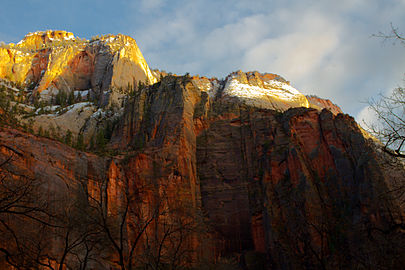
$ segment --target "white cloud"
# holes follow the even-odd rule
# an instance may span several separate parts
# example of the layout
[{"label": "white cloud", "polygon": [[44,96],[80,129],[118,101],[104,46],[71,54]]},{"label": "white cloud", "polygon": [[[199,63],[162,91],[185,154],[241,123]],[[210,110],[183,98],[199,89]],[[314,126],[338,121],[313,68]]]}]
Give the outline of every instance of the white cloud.
[{"label": "white cloud", "polygon": [[269,28],[263,26],[266,21],[266,17],[263,15],[256,15],[248,17],[242,18],[235,23],[229,24],[219,28],[213,29],[208,35],[203,38],[203,49],[205,54],[214,58],[223,57],[223,55],[230,54],[239,53],[243,50],[245,50],[253,46],[269,33]]},{"label": "white cloud", "polygon": [[378,118],[376,114],[369,106],[365,106],[358,114],[355,118],[358,123],[366,130],[369,130],[371,127],[379,125],[378,124]]},{"label": "white cloud", "polygon": [[298,80],[305,78],[317,70],[326,57],[336,48],[337,42],[337,37],[332,33],[325,33],[316,35],[300,32],[299,32],[277,38],[267,39],[262,41],[256,46],[248,50],[244,57],[244,65],[245,69],[257,69],[281,73],[290,78],[294,78]]},{"label": "white cloud", "polygon": [[[193,1],[172,1],[169,9],[163,9],[154,18],[143,17],[142,25],[134,34],[147,60],[152,67],[162,68],[179,74],[186,73],[223,77],[235,70],[255,70],[280,74],[304,93],[313,94],[332,99],[346,111],[356,115],[364,106],[360,102],[401,81],[405,69],[405,49],[400,46],[393,47],[389,44],[381,47],[381,41],[369,36],[380,31],[388,31],[390,21],[405,31],[403,13],[404,1],[396,0],[381,1],[375,0],[314,1],[305,3],[297,0],[281,1],[271,1],[259,0],[254,2],[241,0],[208,1],[197,0]],[[151,6],[163,5],[161,0],[153,0],[157,2]]]}]

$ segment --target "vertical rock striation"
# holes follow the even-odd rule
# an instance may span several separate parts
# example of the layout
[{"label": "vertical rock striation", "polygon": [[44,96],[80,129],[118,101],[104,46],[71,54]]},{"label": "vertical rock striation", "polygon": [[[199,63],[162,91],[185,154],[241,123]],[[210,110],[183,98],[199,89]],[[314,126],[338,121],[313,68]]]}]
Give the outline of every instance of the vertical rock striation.
[{"label": "vertical rock striation", "polygon": [[[64,31],[47,31],[29,34],[20,43],[0,49],[0,76],[14,82],[33,85],[35,94],[48,95],[53,89],[68,91],[91,89],[99,98],[94,105],[83,102],[70,106],[65,114],[36,116],[46,122],[77,122],[74,132],[84,134],[87,128],[100,124],[104,111],[95,107],[114,103],[122,106],[119,99],[125,95],[126,101],[119,114],[111,116],[116,121],[103,156],[79,151],[56,141],[31,135],[6,126],[0,128],[0,164],[11,157],[0,169],[0,174],[17,180],[24,177],[41,180],[42,196],[50,202],[59,200],[53,211],[68,212],[70,199],[81,198],[82,210],[89,208],[102,215],[97,226],[120,229],[104,237],[91,267],[99,269],[119,268],[126,264],[159,263],[169,267],[210,266],[217,268],[224,262],[237,261],[237,267],[244,269],[326,269],[377,268],[398,269],[404,264],[401,251],[404,235],[399,226],[404,210],[391,192],[405,177],[402,163],[388,160],[373,141],[366,139],[352,117],[342,114],[340,109],[329,101],[302,95],[279,75],[236,72],[221,80],[198,77],[167,75],[158,82],[149,69],[133,39],[122,35],[106,36],[89,41],[83,41]],[[47,242],[51,249],[53,266],[57,266],[59,250],[63,250],[63,237]],[[0,249],[12,238],[5,235],[0,243]],[[63,264],[73,263],[76,257],[70,256]],[[132,247],[136,257],[131,257]],[[138,82],[150,84],[146,87]]]},{"label": "vertical rock striation", "polygon": [[22,85],[35,87],[35,91],[46,95],[53,90],[61,90],[68,91],[89,89],[105,91],[112,89],[123,92],[128,92],[130,88],[136,88],[139,82],[150,84],[156,83],[156,79],[151,72],[134,39],[120,34],[115,36],[111,35],[103,36],[90,41],[77,38],[71,33],[63,31],[52,31],[51,30],[27,34],[17,45],[11,44],[0,49],[0,77]]}]

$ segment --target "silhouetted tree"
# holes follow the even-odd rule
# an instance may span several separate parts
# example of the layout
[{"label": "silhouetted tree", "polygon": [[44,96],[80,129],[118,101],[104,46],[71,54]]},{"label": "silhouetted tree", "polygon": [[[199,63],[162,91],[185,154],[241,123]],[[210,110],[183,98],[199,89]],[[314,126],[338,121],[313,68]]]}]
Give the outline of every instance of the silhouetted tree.
[{"label": "silhouetted tree", "polygon": [[[369,131],[379,139],[384,145],[384,151],[391,155],[405,159],[405,89],[401,87],[396,87],[390,95],[380,95],[379,99],[370,99],[368,103],[371,110],[377,117],[377,123],[367,123]],[[382,38],[385,40],[389,39],[390,40],[398,41],[403,45],[405,45],[405,39],[391,23],[391,32],[387,34],[381,33],[373,36]]]},{"label": "silhouetted tree", "polygon": [[18,176],[13,176],[9,174],[8,169],[13,168],[12,161],[17,156],[11,155],[7,157],[1,155],[0,170],[0,263],[5,263],[19,269],[29,269],[36,268],[43,248],[38,248],[41,244],[41,237],[43,230],[56,226],[53,219],[53,215],[48,201],[44,198],[43,193],[41,188],[42,182],[37,179],[22,175]]}]

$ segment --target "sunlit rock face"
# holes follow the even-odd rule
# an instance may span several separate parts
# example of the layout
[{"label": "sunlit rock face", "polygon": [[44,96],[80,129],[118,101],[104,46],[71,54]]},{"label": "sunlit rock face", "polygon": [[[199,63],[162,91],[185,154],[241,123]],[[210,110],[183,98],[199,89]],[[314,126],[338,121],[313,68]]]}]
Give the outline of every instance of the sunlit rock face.
[{"label": "sunlit rock face", "polygon": [[[32,103],[37,99],[46,104],[49,112],[38,114],[38,107],[29,109],[36,112],[29,117],[21,117],[21,122],[28,124],[31,120],[35,131],[42,129],[56,129],[61,137],[69,130],[76,139],[80,132],[85,136],[85,142],[89,141],[91,136],[95,136],[96,126],[100,119],[105,120],[105,110],[113,109],[115,113],[121,108],[129,93],[137,90],[139,84],[147,85],[155,83],[157,80],[151,72],[134,39],[123,34],[94,37],[90,41],[76,37],[71,32],[47,30],[27,34],[18,44],[9,44],[0,48],[0,79],[14,83],[18,89],[26,89],[24,98]],[[73,92],[75,101],[80,94],[79,104],[64,108],[55,103],[55,98],[60,92],[65,92],[67,96]],[[100,106],[104,111],[97,111]]]},{"label": "sunlit rock face", "polygon": [[27,34],[21,41],[17,43],[15,47],[20,49],[37,50],[41,49],[47,45],[45,44],[57,43],[70,40],[74,40],[76,39],[73,33],[64,31],[55,31],[50,30],[46,31],[41,31]]},{"label": "sunlit rock face", "polygon": [[156,79],[151,72],[134,39],[120,34],[115,36],[108,35],[89,41],[75,37],[72,33],[61,31],[43,31],[29,34],[21,41],[15,45],[11,44],[7,47],[0,49],[0,76],[14,82],[35,88],[35,91],[44,95],[56,90],[72,91],[77,90],[92,89],[96,91],[105,91],[113,89],[121,93],[126,93],[137,86],[138,82],[149,84],[155,83]]},{"label": "sunlit rock face", "polygon": [[284,111],[292,107],[309,107],[308,101],[304,95],[290,85],[289,83],[279,76],[274,74],[260,74],[257,72],[244,73],[240,71],[230,74],[226,79],[226,84],[224,89],[222,95],[231,98],[236,98],[246,104],[249,105],[261,108]]},{"label": "sunlit rock face", "polygon": [[[130,248],[141,226],[158,210],[164,213],[148,225],[139,238],[139,245],[134,250],[139,264],[149,259],[148,249],[159,247],[156,239],[168,238],[158,249],[166,255],[162,262],[167,263],[180,253],[188,257],[175,257],[185,267],[220,269],[350,269],[352,265],[361,265],[357,259],[361,258],[381,268],[398,269],[400,260],[390,260],[390,255],[401,257],[395,248],[380,250],[380,243],[371,237],[377,229],[385,233],[394,219],[405,216],[394,198],[382,198],[380,194],[388,194],[393,181],[405,179],[403,167],[382,161],[384,154],[376,150],[374,142],[365,138],[353,118],[341,113],[341,109],[328,100],[303,95],[279,75],[237,71],[222,79],[193,76],[176,76],[150,71],[133,39],[123,35],[105,36],[88,41],[79,39],[64,31],[48,31],[29,34],[20,43],[0,49],[0,74],[3,79],[28,86],[28,93],[45,99],[62,90],[82,96],[72,104],[59,105],[51,104],[40,109],[29,103],[12,102],[29,112],[19,114],[21,121],[33,121],[34,132],[49,126],[57,127],[58,136],[47,138],[30,134],[5,125],[0,127],[0,164],[11,156],[10,161],[0,168],[0,173],[16,179],[27,177],[41,180],[41,195],[56,204],[53,209],[58,212],[73,211],[65,206],[78,197],[85,207],[98,199],[103,201],[97,212],[111,216],[110,223],[121,228],[122,249]],[[102,240],[91,256],[90,269],[118,269],[118,256],[107,235],[103,235]],[[61,258],[64,238],[52,236],[48,242],[40,239],[51,258]],[[68,254],[64,263],[69,269],[79,269],[77,262],[86,247],[81,246]],[[58,141],[69,131],[74,138],[83,135],[82,152]],[[109,136],[101,135],[103,151],[91,146],[91,140],[113,122]],[[383,239],[387,245],[404,236],[396,232]],[[11,234],[0,235],[0,248],[10,244]],[[161,235],[171,226],[175,226],[171,235]],[[17,88],[7,86],[11,93],[22,93]],[[114,103],[118,106],[114,110],[105,108]],[[53,259],[51,267],[57,268],[57,259]],[[227,268],[220,268],[223,262],[228,263]],[[140,87],[139,82],[150,85]],[[125,214],[125,222],[119,223]]]},{"label": "sunlit rock face", "polygon": [[30,69],[33,60],[35,55],[29,52],[24,52],[11,47],[9,48],[0,48],[0,75],[1,77],[11,81],[20,83],[24,83],[26,75]]},{"label": "sunlit rock face", "polygon": [[334,114],[336,115],[343,112],[340,107],[328,99],[323,99],[319,97],[309,95],[311,96],[306,96],[311,108],[315,108],[319,110],[326,109],[330,111]]},{"label": "sunlit rock face", "polygon": [[266,73],[262,74],[258,72],[246,72],[239,71],[229,74],[222,82],[214,78],[196,77],[192,77],[192,81],[199,90],[207,93],[212,98],[219,98],[223,100],[229,100],[230,102],[244,104],[254,107],[279,111],[284,111],[293,107],[309,107],[309,103],[306,97],[290,85],[290,83],[278,75]]}]

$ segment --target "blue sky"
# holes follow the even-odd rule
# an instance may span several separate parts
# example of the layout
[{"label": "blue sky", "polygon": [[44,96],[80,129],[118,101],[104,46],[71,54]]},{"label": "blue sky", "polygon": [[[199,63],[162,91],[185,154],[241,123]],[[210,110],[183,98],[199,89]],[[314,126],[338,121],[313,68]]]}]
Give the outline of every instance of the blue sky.
[{"label": "blue sky", "polygon": [[112,33],[123,33],[135,38],[151,68],[157,68],[179,74],[189,73],[222,78],[231,72],[240,69],[244,71],[257,70],[261,72],[277,73],[290,81],[293,86],[305,94],[313,94],[330,99],[342,107],[344,111],[354,116],[365,115],[365,100],[404,84],[405,62],[405,47],[370,36],[379,32],[389,32],[391,23],[405,34],[405,0],[358,0],[322,1],[278,0],[274,1],[256,0],[141,0],[137,1],[121,0],[110,1],[102,0],[72,0],[68,1],[38,0],[0,0],[0,40],[7,43],[20,41],[26,33],[39,30],[54,29],[72,31],[76,36],[88,38],[94,35]]}]

